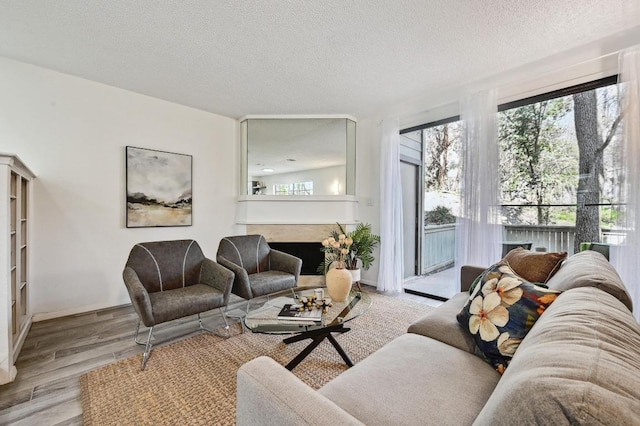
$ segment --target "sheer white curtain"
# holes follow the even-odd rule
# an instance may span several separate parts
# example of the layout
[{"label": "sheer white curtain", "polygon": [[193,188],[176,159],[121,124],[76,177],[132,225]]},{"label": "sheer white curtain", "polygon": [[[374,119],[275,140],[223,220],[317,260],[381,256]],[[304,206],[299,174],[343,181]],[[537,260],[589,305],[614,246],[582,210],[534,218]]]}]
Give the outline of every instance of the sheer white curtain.
[{"label": "sheer white curtain", "polygon": [[399,119],[389,118],[382,122],[380,162],[380,234],[381,238],[378,281],[377,286],[378,290],[389,292],[401,292],[403,288],[403,234],[402,211],[402,198],[399,150],[400,139],[399,134]]},{"label": "sheer white curtain", "polygon": [[634,307],[634,316],[640,322],[640,284],[638,280],[638,274],[640,270],[640,145],[640,46],[620,52],[620,104],[623,115],[622,121],[623,131],[623,171],[624,175],[622,193],[626,202],[624,218],[624,226],[628,231],[623,245],[611,247],[611,261],[621,277],[631,295]]},{"label": "sheer white curtain", "polygon": [[463,124],[461,159],[462,174],[461,183],[461,204],[456,230],[456,271],[459,278],[460,266],[467,264],[488,267],[501,258],[502,227],[499,223],[499,165],[497,135],[497,96],[495,90],[475,93],[465,97],[460,101],[461,120]]}]

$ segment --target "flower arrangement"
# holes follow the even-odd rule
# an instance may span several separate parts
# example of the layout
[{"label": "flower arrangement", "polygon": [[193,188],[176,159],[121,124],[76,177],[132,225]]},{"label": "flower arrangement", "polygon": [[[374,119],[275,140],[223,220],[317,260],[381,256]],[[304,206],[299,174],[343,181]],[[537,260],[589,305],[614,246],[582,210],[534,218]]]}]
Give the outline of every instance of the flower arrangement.
[{"label": "flower arrangement", "polygon": [[337,240],[335,236],[331,236],[322,241],[323,250],[326,254],[325,261],[330,260],[329,264],[326,266],[330,266],[333,262],[337,268],[341,269],[345,268],[347,260],[349,259],[350,248],[353,243],[353,239],[351,237],[347,237],[343,232],[342,234],[337,235]]},{"label": "flower arrangement", "polygon": [[372,226],[368,224],[359,223],[351,233],[345,232],[344,228],[338,223],[338,230],[332,231],[330,236],[322,241],[322,250],[325,254],[325,259],[317,268],[318,273],[325,274],[334,262],[336,267],[352,270],[358,269],[360,263],[363,270],[368,270],[375,259],[373,255],[373,252],[380,240],[379,236],[372,233]]}]

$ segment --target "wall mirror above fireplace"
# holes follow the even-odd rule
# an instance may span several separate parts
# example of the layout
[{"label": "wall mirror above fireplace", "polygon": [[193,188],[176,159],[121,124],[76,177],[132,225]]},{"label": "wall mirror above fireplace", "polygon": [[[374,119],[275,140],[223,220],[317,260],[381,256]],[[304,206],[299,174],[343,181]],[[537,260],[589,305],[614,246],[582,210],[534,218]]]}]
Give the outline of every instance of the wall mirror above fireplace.
[{"label": "wall mirror above fireplace", "polygon": [[348,116],[247,116],[241,120],[242,166],[241,195],[258,196],[336,196],[355,195],[356,120]]}]

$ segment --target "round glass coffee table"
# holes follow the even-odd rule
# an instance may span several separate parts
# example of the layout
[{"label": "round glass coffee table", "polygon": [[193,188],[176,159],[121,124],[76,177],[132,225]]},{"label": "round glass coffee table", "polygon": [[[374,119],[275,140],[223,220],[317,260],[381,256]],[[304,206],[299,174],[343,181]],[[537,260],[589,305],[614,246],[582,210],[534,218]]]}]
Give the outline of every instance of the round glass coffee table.
[{"label": "round glass coffee table", "polygon": [[[288,344],[308,339],[312,340],[310,344],[285,367],[290,370],[294,368],[304,359],[325,339],[329,341],[340,355],[348,366],[354,366],[353,362],[331,333],[343,333],[348,332],[350,328],[345,327],[345,323],[354,319],[368,311],[372,304],[372,300],[367,293],[356,290],[352,290],[344,303],[331,301],[332,305],[322,316],[320,321],[279,319],[278,315],[285,304],[300,304],[302,298],[307,298],[315,294],[315,288],[296,288],[251,300],[251,306],[244,320],[245,327],[255,333],[284,334],[296,334],[284,339],[284,343]],[[323,289],[325,295],[329,300],[326,288]]]}]

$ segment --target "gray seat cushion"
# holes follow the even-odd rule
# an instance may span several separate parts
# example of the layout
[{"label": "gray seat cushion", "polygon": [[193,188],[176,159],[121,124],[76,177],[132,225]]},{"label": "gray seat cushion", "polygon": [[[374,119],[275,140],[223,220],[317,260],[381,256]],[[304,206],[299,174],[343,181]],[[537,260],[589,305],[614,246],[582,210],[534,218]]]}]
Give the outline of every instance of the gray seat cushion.
[{"label": "gray seat cushion", "polygon": [[501,380],[475,422],[480,425],[547,424],[610,424],[623,425],[640,424],[640,326],[619,300],[607,293],[592,287],[571,289],[558,297],[539,319],[519,347]]},{"label": "gray seat cushion", "polygon": [[254,298],[255,297],[276,292],[284,289],[296,287],[296,279],[295,275],[280,271],[274,270],[267,271],[248,275]]},{"label": "gray seat cushion", "polygon": [[224,305],[224,293],[206,284],[196,284],[187,287],[148,294],[152,306],[153,316],[157,324],[195,314],[217,308]]},{"label": "gray seat cushion", "polygon": [[486,362],[478,357],[433,339],[415,334],[408,333],[395,339],[321,388],[319,392],[365,424],[372,425],[440,425],[453,424],[458,425],[471,424],[491,394],[501,376]]},{"label": "gray seat cushion", "polygon": [[433,310],[409,326],[408,332],[423,335],[440,341],[467,352],[475,354],[482,357],[482,353],[475,343],[471,334],[460,325],[456,318],[457,315],[469,299],[469,292],[462,292],[457,294],[436,309]]}]

